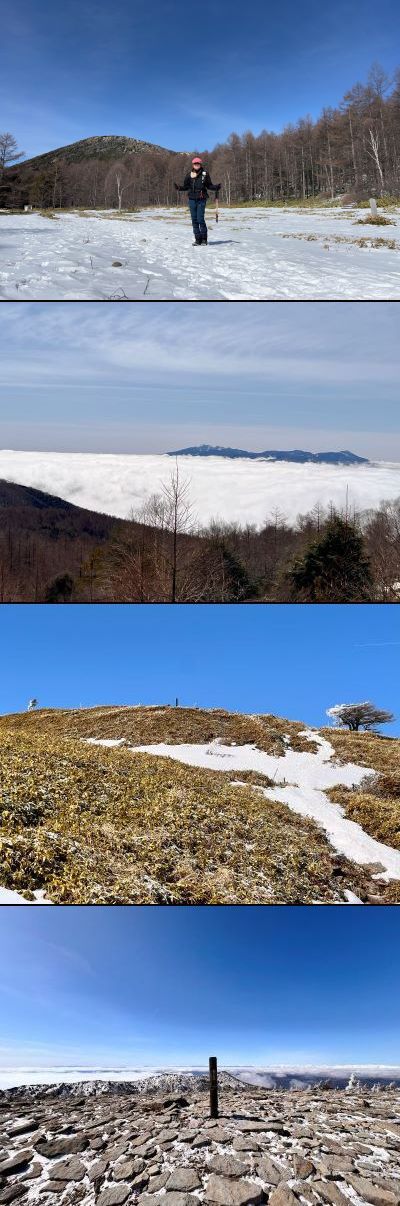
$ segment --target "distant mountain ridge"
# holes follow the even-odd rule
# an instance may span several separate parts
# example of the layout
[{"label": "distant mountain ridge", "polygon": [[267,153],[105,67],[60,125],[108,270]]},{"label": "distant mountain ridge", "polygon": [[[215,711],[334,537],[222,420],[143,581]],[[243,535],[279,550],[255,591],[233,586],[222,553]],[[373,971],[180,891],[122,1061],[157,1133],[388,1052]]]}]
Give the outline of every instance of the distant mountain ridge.
[{"label": "distant mountain ridge", "polygon": [[302,450],[268,450],[261,452],[254,452],[235,448],[204,444],[197,446],[189,447],[169,452],[168,456],[187,456],[208,457],[215,456],[232,459],[241,459],[279,461],[294,463],[312,463],[346,465],[371,464],[368,459],[357,455],[348,450],[322,452],[318,453]]},{"label": "distant mountain ridge", "polygon": [[[0,1091],[0,1101],[22,1100],[26,1102],[42,1098],[81,1099],[85,1097],[122,1096],[145,1097],[153,1094],[161,1096],[169,1095],[173,1099],[188,1093],[207,1093],[209,1089],[209,1079],[207,1073],[195,1072],[160,1072],[140,1080],[128,1081],[102,1080],[66,1082],[48,1084],[22,1085]],[[349,1082],[349,1075],[332,1073],[321,1074],[321,1070],[314,1073],[253,1073],[253,1080],[250,1072],[239,1077],[222,1069],[218,1074],[219,1091],[227,1090],[242,1093],[251,1086],[261,1092],[271,1090],[307,1091],[316,1088],[345,1089]],[[393,1075],[368,1075],[356,1072],[355,1078],[358,1085],[370,1088],[383,1089],[389,1085],[394,1087],[400,1084],[399,1070],[395,1069]]]}]

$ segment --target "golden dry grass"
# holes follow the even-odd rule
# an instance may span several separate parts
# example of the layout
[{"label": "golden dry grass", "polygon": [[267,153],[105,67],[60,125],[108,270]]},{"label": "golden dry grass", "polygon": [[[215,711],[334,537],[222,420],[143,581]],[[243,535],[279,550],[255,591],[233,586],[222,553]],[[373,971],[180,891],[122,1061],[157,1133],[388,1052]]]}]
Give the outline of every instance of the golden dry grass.
[{"label": "golden dry grass", "polygon": [[399,800],[379,796],[366,790],[353,790],[338,786],[327,793],[332,801],[340,804],[348,818],[358,823],[366,833],[383,843],[395,849],[400,849],[400,809]]},{"label": "golden dry grass", "polygon": [[289,721],[270,715],[249,716],[228,712],[222,709],[204,710],[193,708],[176,708],[168,706],[153,708],[110,707],[106,706],[82,710],[39,710],[35,712],[0,717],[0,731],[12,725],[16,731],[74,737],[125,738],[135,745],[157,744],[163,742],[172,744],[203,743],[219,738],[226,744],[254,744],[268,753],[281,755],[285,748],[284,737],[289,736],[292,749],[301,750],[313,750],[313,744],[299,736],[304,727],[300,722]]},{"label": "golden dry grass", "polygon": [[341,729],[326,727],[320,730],[322,735],[330,742],[334,749],[339,762],[352,762],[358,765],[367,767],[378,772],[392,774],[400,771],[400,739],[392,738],[377,733],[365,732],[354,733]]},{"label": "golden dry grass", "polygon": [[2,723],[0,734],[1,783],[0,884],[24,892],[42,887],[54,903],[254,903],[258,902],[301,903],[342,900],[344,886],[360,894],[367,891],[365,872],[334,856],[324,835],[313,822],[303,820],[279,803],[267,801],[251,782],[242,787],[232,786],[227,774],[184,766],[170,760],[84,744],[81,740],[38,731],[38,713],[23,732],[23,726]]},{"label": "golden dry grass", "polygon": [[[400,885],[379,886],[371,883],[371,873],[334,854],[322,830],[278,802],[266,800],[259,787],[268,786],[268,778],[249,771],[240,775],[243,786],[233,786],[227,773],[184,766],[178,762],[128,750],[87,745],[82,737],[125,738],[132,744],[207,742],[218,736],[226,743],[252,743],[271,753],[282,754],[287,734],[294,748],[311,750],[313,745],[300,736],[303,725],[271,716],[242,716],[219,710],[105,707],[79,711],[45,711],[0,718],[0,885],[25,893],[41,888],[54,903],[180,903],[190,904],[343,902],[345,887],[364,899],[400,902]],[[329,737],[343,759],[374,767],[370,746],[377,749],[376,761],[388,777],[394,766],[379,748],[398,750],[400,743],[369,735],[329,732]],[[346,794],[346,809],[352,805]]]},{"label": "golden dry grass", "polygon": [[346,816],[360,824],[366,833],[372,837],[395,849],[400,849],[400,741],[380,734],[364,732],[354,733],[342,730],[324,729],[323,733],[330,741],[340,762],[352,762],[375,771],[377,775],[354,790],[339,786],[328,793],[330,799],[342,806]]}]

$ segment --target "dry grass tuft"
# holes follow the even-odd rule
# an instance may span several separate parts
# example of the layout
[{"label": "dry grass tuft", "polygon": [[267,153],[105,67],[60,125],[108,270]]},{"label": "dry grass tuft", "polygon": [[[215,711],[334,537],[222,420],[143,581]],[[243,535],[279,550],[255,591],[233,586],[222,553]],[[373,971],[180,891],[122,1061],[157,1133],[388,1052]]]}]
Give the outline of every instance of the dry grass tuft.
[{"label": "dry grass tuft", "polygon": [[395,222],[387,218],[383,215],[371,216],[373,215],[368,215],[367,217],[356,220],[355,225],[370,225],[379,226],[396,225]]}]

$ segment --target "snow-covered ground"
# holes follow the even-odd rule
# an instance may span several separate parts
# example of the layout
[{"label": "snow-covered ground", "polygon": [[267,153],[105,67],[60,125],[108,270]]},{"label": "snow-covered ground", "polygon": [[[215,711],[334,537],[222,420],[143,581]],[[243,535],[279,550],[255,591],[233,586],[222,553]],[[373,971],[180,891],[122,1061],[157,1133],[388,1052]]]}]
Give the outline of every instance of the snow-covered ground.
[{"label": "snow-covered ground", "polygon": [[[383,880],[400,879],[400,852],[368,836],[358,824],[346,818],[340,805],[330,802],[325,790],[338,785],[352,787],[360,784],[364,777],[375,772],[351,763],[341,765],[331,760],[334,753],[332,745],[314,730],[304,730],[303,736],[318,745],[318,752],[299,752],[288,748],[283,756],[270,755],[252,746],[225,746],[217,740],[207,744],[170,745],[165,743],[130,748],[132,753],[146,753],[176,760],[186,765],[221,771],[237,775],[244,771],[256,771],[274,780],[277,785],[272,788],[258,788],[267,799],[282,802],[299,815],[313,819],[321,826],[335,851],[360,865],[380,863],[383,869],[378,878]],[[90,739],[92,744],[119,745],[119,741]],[[235,778],[234,783],[239,787],[240,779]]]},{"label": "snow-covered ground", "polygon": [[25,300],[184,299],[400,299],[400,208],[384,213],[394,224],[382,227],[356,225],[357,218],[366,218],[366,209],[320,208],[250,208],[220,209],[220,224],[216,225],[213,206],[208,206],[209,246],[193,247],[191,224],[186,208],[152,209],[119,216],[117,212],[76,211],[49,218],[36,213],[0,215],[0,298]]},{"label": "snow-covered ground", "polygon": [[[350,505],[360,509],[375,508],[384,499],[400,498],[400,464],[383,462],[352,467],[274,462],[256,462],[243,459],[183,457],[179,459],[181,478],[190,482],[190,494],[194,515],[200,524],[206,524],[215,517],[228,522],[261,524],[278,509],[290,521],[295,521],[299,512],[308,512],[317,502],[326,506],[331,502],[339,509],[345,506],[347,488]],[[0,451],[0,477],[54,494],[80,506],[124,518],[137,509],[154,493],[159,492],[174,470],[175,461],[165,455],[124,455],[75,453],[24,452]]]},{"label": "snow-covered ground", "polygon": [[50,902],[42,890],[38,890],[34,892],[34,900],[30,901],[22,896],[16,891],[1,887],[0,888],[0,905],[9,904],[20,904],[25,905],[30,903],[39,904],[49,904]]}]

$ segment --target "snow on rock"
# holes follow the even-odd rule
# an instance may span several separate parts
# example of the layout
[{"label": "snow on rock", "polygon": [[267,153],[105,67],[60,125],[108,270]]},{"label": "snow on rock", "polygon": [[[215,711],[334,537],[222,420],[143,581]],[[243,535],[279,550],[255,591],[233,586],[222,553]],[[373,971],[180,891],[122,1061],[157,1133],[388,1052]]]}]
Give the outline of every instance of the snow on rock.
[{"label": "snow on rock", "polygon": [[[366,834],[358,824],[346,818],[340,805],[329,800],[325,790],[338,785],[355,787],[369,774],[374,775],[373,770],[350,763],[343,765],[332,762],[333,748],[329,742],[315,731],[307,729],[300,735],[318,745],[318,752],[300,752],[287,748],[283,756],[271,755],[251,745],[238,746],[234,745],[224,746],[219,740],[206,744],[171,745],[166,743],[128,747],[132,753],[146,753],[176,760],[186,765],[225,772],[256,771],[274,780],[276,785],[272,788],[258,788],[265,798],[286,804],[293,812],[316,821],[322,828],[335,851],[360,865],[380,862],[384,869],[379,878],[383,880],[400,879],[400,852],[385,845]],[[93,744],[107,745],[110,741],[91,739]]]},{"label": "snow on rock", "polygon": [[[53,219],[36,213],[0,215],[3,257],[0,273],[0,298],[41,300],[168,299],[355,299],[400,299],[399,251],[400,213],[397,209],[387,215],[394,224],[385,228],[354,225],[356,219],[367,217],[365,209],[346,211],[339,207],[305,209],[292,207],[220,209],[220,223],[216,227],[212,207],[208,206],[209,245],[193,249],[191,225],[187,208],[146,209],[134,214],[89,211],[57,214]],[[358,246],[356,239],[373,240],[378,237],[397,246]]]}]

